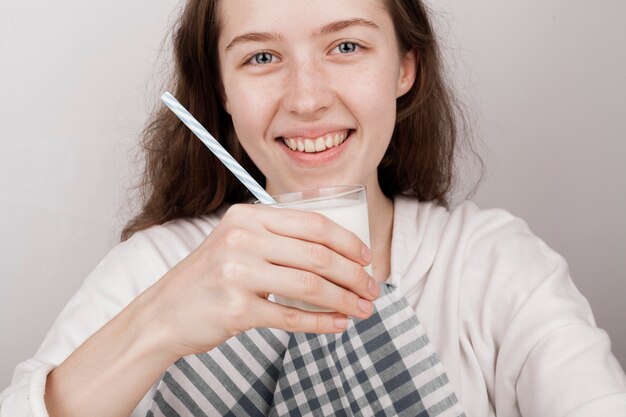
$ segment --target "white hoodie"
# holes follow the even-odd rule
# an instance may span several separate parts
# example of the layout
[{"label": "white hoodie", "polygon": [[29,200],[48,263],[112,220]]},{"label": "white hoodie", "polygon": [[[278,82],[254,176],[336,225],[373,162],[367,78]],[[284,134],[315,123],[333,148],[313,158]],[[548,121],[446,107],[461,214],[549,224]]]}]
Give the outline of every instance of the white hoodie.
[{"label": "white hoodie", "polygon": [[[565,261],[531,232],[523,221],[502,210],[480,210],[472,203],[466,202],[450,212],[431,203],[419,203],[413,198],[399,196],[394,199],[394,218],[390,282],[398,286],[416,312],[442,362],[458,398],[468,417],[515,416],[538,417],[626,416],[626,376],[611,351],[608,334],[595,326],[590,306],[573,284]],[[142,231],[112,249],[89,276],[58,317],[35,356],[17,366],[10,386],[0,394],[0,417],[47,417],[43,397],[47,374],[83,342],[202,242],[219,221],[223,211],[213,215],[194,219],[180,219]],[[152,386],[131,416],[144,417],[156,386]]]}]

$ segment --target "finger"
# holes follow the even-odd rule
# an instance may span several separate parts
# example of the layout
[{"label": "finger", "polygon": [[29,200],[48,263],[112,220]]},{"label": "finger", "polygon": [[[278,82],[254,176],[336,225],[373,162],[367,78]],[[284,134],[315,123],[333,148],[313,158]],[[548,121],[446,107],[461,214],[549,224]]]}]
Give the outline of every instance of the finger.
[{"label": "finger", "polygon": [[348,322],[348,318],[344,315],[333,313],[320,313],[308,312],[294,308],[288,307],[259,298],[255,301],[252,309],[255,313],[252,325],[256,328],[266,327],[279,329],[290,332],[298,332],[324,334],[343,332],[347,328]]},{"label": "finger", "polygon": [[348,258],[364,266],[370,263],[371,257],[370,249],[353,233],[319,213],[281,208],[280,209],[266,206],[260,210],[262,222],[267,230],[275,234],[321,244]]},{"label": "finger", "polygon": [[247,283],[248,288],[258,294],[268,292],[330,309],[346,315],[362,318],[367,318],[371,315],[373,308],[372,302],[357,295],[351,291],[341,287],[312,272],[275,265],[266,265],[253,272],[257,278]]},{"label": "finger", "polygon": [[379,296],[379,285],[364,269],[362,265],[349,259],[321,244],[275,235],[271,243],[259,249],[262,255],[270,263],[298,269],[302,271],[310,271],[329,280],[339,286],[352,291],[361,298],[372,300]]}]

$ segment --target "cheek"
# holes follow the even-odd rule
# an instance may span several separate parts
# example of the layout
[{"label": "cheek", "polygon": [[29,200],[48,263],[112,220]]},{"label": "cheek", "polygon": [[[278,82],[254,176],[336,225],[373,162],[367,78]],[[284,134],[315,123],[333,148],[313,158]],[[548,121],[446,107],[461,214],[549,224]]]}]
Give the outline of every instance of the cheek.
[{"label": "cheek", "polygon": [[367,71],[363,72],[361,76],[353,75],[348,85],[354,86],[350,90],[346,90],[344,96],[351,104],[351,110],[363,125],[362,127],[367,130],[368,136],[372,135],[376,141],[388,141],[394,130],[396,114],[396,99],[397,73],[392,66],[388,67],[379,64],[373,66],[369,66]]},{"label": "cheek", "polygon": [[264,126],[267,122],[269,111],[267,91],[259,86],[252,83],[250,84],[241,84],[227,88],[226,92],[236,133],[242,142],[246,140],[249,136],[263,134]]}]

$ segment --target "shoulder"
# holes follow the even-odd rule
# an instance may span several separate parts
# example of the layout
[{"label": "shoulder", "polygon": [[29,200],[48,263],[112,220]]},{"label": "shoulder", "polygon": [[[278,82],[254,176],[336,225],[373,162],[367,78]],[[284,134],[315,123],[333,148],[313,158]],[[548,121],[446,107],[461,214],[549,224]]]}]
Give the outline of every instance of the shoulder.
[{"label": "shoulder", "polygon": [[451,211],[444,232],[444,245],[452,246],[459,245],[457,249],[463,251],[463,260],[465,268],[471,271],[480,270],[489,275],[489,271],[498,272],[490,278],[506,280],[509,284],[514,284],[514,277],[522,281],[517,284],[531,288],[539,284],[541,280],[558,270],[568,269],[563,257],[546,244],[541,238],[534,234],[524,220],[503,209],[480,209],[474,202],[465,201]]},{"label": "shoulder", "polygon": [[499,303],[508,299],[510,308],[517,306],[548,278],[555,274],[562,276],[564,284],[569,278],[568,266],[562,256],[552,249],[541,239],[533,233],[525,221],[503,209],[481,209],[473,202],[465,201],[450,209],[439,206],[431,202],[422,202],[403,196],[395,201],[402,227],[394,227],[394,234],[403,235],[400,251],[406,251],[405,281],[417,285],[418,281],[428,277],[429,285],[436,285],[448,295],[452,291],[464,294],[459,303],[478,306],[488,301]]},{"label": "shoulder", "polygon": [[57,318],[36,355],[37,359],[47,363],[58,364],[88,337],[100,328],[132,301],[142,292],[157,281],[174,266],[200,244],[219,222],[221,211],[213,215],[196,218],[179,219],[137,232],[129,239],[113,247],[88,276]]},{"label": "shoulder", "polygon": [[466,200],[450,208],[441,206],[431,201],[423,202],[419,201],[415,198],[406,196],[396,196],[394,199],[395,221],[403,224],[413,232],[418,233],[426,231],[443,239],[459,239],[466,244],[477,241],[487,241],[515,235],[533,235],[525,221],[507,211],[499,208],[483,209],[473,202]]},{"label": "shoulder", "polygon": [[422,240],[421,251],[431,245],[441,257],[454,256],[456,261],[467,262],[481,262],[484,266],[497,260],[508,259],[507,265],[512,268],[519,267],[521,262],[530,261],[523,264],[525,271],[532,265],[544,265],[549,269],[561,266],[564,261],[562,257],[547,245],[544,241],[534,234],[524,220],[503,209],[496,208],[482,209],[474,202],[464,201],[449,209],[430,202],[418,202],[415,198],[401,197],[395,199],[395,206],[399,212],[395,219],[405,223],[404,230],[409,229],[406,233],[411,233],[415,236],[427,235],[430,239]]},{"label": "shoulder", "polygon": [[135,233],[129,239],[114,246],[100,262],[84,282],[86,287],[104,287],[108,288],[123,287],[127,289],[128,296],[135,295],[153,283],[197,247],[209,235],[219,222],[226,209],[222,209],[212,214],[194,218],[179,218],[161,225],[156,225]]},{"label": "shoulder", "polygon": [[[568,265],[564,258],[533,233],[525,221],[503,209],[481,209],[473,202],[464,202],[450,211],[443,230],[436,263],[440,266],[446,264],[447,288],[456,294],[459,316],[468,329],[479,323],[489,335],[479,332],[473,337],[482,337],[499,344],[516,319],[526,331],[535,316],[540,317],[552,329],[574,321],[593,323],[588,304],[576,288],[571,278]],[[547,310],[541,305],[550,306]]]},{"label": "shoulder", "polygon": [[153,255],[157,253],[167,259],[178,256],[184,252],[188,252],[196,248],[212,231],[218,224],[226,209],[225,208],[208,215],[190,218],[181,218],[170,221],[161,225],[155,225],[135,233],[130,239],[117,245],[113,250],[117,255],[122,255],[125,253],[132,253],[135,255]]},{"label": "shoulder", "polygon": [[562,256],[550,247],[532,231],[526,221],[501,208],[481,209],[473,202],[465,201],[450,211],[443,230],[440,248],[442,256],[454,255],[457,267],[463,272],[463,287],[478,298],[484,301],[484,292],[493,290],[500,302],[510,301],[512,306],[517,305],[553,274],[558,274],[569,280],[569,273],[567,264]]}]

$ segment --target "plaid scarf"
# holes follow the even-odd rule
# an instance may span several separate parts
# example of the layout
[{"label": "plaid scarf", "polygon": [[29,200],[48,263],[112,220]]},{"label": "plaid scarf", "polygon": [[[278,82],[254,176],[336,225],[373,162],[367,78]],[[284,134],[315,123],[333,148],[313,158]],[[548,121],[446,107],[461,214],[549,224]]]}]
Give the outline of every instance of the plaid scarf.
[{"label": "plaid scarf", "polygon": [[367,319],[350,319],[347,330],[340,334],[327,334],[289,333],[274,329],[253,329],[230,339],[210,352],[181,358],[166,371],[158,386],[146,417],[207,416],[387,416],[454,417],[465,416],[455,395],[443,368],[422,326],[406,300],[393,285],[383,283],[381,295],[374,303],[374,313]]}]

